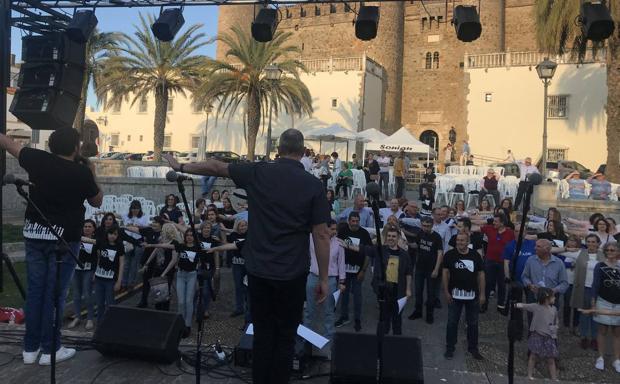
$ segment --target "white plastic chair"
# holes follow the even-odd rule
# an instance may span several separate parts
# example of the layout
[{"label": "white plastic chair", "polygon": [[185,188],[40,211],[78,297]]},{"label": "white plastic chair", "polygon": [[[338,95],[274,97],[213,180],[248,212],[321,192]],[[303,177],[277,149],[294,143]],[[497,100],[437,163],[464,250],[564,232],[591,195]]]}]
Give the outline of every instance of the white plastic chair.
[{"label": "white plastic chair", "polygon": [[393,168],[390,167],[389,170],[388,192],[389,195],[395,195],[395,180]]},{"label": "white plastic chair", "polygon": [[355,191],[359,191],[360,194],[367,195],[365,190],[366,186],[366,181],[364,172],[361,170],[353,169],[353,184],[350,189],[348,197],[352,199],[355,194]]}]

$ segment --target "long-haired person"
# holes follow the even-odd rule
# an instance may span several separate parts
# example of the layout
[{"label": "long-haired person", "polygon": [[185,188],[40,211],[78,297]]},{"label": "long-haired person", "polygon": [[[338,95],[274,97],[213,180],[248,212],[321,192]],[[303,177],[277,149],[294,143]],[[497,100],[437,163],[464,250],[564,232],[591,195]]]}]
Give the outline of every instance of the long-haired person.
[{"label": "long-haired person", "polygon": [[[177,261],[177,252],[172,250],[159,248],[153,251],[146,261],[142,269],[145,279],[149,280],[154,277],[160,277],[167,279],[169,293],[171,288],[174,272],[174,267]],[[180,243],[182,240],[174,224],[170,223],[166,223],[162,227],[159,239],[159,244],[171,244],[175,241]],[[155,309],[168,311],[170,307],[170,300],[165,300],[155,304]]]},{"label": "long-haired person", "polygon": [[171,194],[166,196],[165,200],[164,205],[160,211],[159,215],[165,218],[173,223],[177,223],[182,224],[184,223],[182,211],[177,206],[180,200],[175,194]]},{"label": "long-haired person", "polygon": [[[245,267],[245,260],[242,254],[237,250],[231,250],[226,253],[231,256],[233,278],[235,290],[235,309],[231,315],[232,318],[247,313],[249,316],[249,311],[246,311],[247,305],[247,288],[243,282],[247,274]],[[245,240],[247,236],[248,222],[245,220],[238,220],[234,225],[232,233],[227,236],[227,242],[232,243]]]},{"label": "long-haired person", "polygon": [[[93,252],[93,244],[81,242],[79,257],[80,262],[83,264],[83,269],[76,265],[74,274],[72,287],[73,297],[74,319],[68,326],[69,329],[74,328],[81,322],[82,297],[86,303],[87,315],[86,330],[91,330],[95,326],[93,325],[94,315],[93,278],[97,257],[95,252]],[[84,221],[82,232],[82,236],[90,239],[94,239],[96,224],[94,220],[88,219]]]},{"label": "long-haired person", "polygon": [[[137,200],[133,200],[130,204],[128,213],[123,216],[123,225],[129,229],[124,233],[128,236],[133,238],[137,241],[142,241],[142,236],[139,231],[148,227],[150,223],[150,217],[143,212],[141,203]],[[126,289],[134,285],[136,282],[138,268],[144,254],[144,248],[139,244],[134,243],[134,247],[125,254],[125,270],[123,276],[123,280],[121,284],[121,289]]]}]

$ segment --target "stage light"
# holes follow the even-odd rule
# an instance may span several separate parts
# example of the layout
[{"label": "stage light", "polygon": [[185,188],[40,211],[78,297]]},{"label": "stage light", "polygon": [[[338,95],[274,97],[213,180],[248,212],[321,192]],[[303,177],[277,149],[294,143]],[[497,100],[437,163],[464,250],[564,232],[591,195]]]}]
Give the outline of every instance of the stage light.
[{"label": "stage light", "polygon": [[615,25],[607,6],[599,1],[596,2],[586,2],[581,5],[580,19],[582,26],[583,35],[588,39],[594,41],[601,41],[607,39],[614,33]]},{"label": "stage light", "polygon": [[359,10],[358,15],[355,22],[355,34],[358,39],[366,41],[374,39],[377,35],[378,26],[379,20],[380,15],[378,6],[361,6]]},{"label": "stage light", "polygon": [[158,19],[154,23],[151,28],[153,33],[158,40],[166,42],[172,41],[177,33],[183,25],[185,21],[181,8],[170,8],[162,11]]},{"label": "stage light", "polygon": [[66,29],[67,36],[73,41],[80,43],[85,43],[87,42],[98,23],[98,20],[94,12],[90,10],[82,10],[75,13],[71,21]]},{"label": "stage light", "polygon": [[482,28],[479,15],[475,6],[466,6],[460,5],[455,7],[452,22],[455,28],[458,39],[464,42],[470,42],[479,38],[481,34]]},{"label": "stage light", "polygon": [[251,30],[252,36],[256,41],[261,42],[268,42],[272,40],[276,30],[278,22],[277,17],[277,10],[273,8],[263,8],[259,10],[259,11],[255,19],[252,23]]}]

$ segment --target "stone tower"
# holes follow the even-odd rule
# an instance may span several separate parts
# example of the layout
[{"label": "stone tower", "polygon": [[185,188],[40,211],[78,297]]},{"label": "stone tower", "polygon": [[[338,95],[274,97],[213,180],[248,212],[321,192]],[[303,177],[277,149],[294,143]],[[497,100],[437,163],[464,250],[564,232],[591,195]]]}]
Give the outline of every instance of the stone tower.
[{"label": "stone tower", "polygon": [[[254,19],[254,5],[227,5],[223,6],[219,6],[218,25],[218,37],[225,33],[229,33],[232,27],[236,25],[249,33],[251,28],[251,24]],[[227,50],[227,46],[218,40],[216,50],[216,59],[220,60],[224,59],[225,54]],[[256,10],[258,13],[258,8]]]}]

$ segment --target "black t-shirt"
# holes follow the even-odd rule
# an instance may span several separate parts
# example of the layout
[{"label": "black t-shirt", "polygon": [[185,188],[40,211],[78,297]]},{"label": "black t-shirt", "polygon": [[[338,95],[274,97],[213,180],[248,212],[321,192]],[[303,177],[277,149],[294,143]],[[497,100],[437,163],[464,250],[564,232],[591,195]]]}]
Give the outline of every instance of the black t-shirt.
[{"label": "black t-shirt", "polygon": [[187,245],[179,243],[173,240],[173,244],[178,255],[178,269],[189,272],[196,271],[197,266],[199,261],[207,264],[207,269],[212,269],[213,265],[213,254],[207,254],[204,249],[197,246],[189,247]]},{"label": "black t-shirt", "polygon": [[175,206],[172,210],[168,210],[168,208],[167,207],[163,207],[160,212],[160,216],[168,215],[167,216],[172,223],[177,223],[179,222],[179,218],[183,217],[183,213],[182,212],[179,208]]},{"label": "black t-shirt", "polygon": [[600,277],[598,289],[598,296],[607,301],[613,304],[620,304],[620,269],[610,267],[601,261],[595,268],[600,270]]},{"label": "black t-shirt", "polygon": [[[23,148],[19,155],[19,165],[28,172],[29,179],[35,185],[29,188],[29,194],[33,201],[47,217],[60,235],[68,242],[79,241],[85,213],[84,201],[97,195],[99,191],[91,171],[85,166],[76,162],[64,159],[44,151],[30,148]],[[55,236],[43,225],[40,216],[29,204],[25,213],[25,224],[23,230],[23,236],[28,239],[48,240],[55,241]]]},{"label": "black t-shirt", "polygon": [[425,173],[423,176],[424,182],[428,183],[432,183],[435,181],[436,177],[435,173],[431,173],[429,174]]},{"label": "black t-shirt", "polygon": [[[542,232],[544,233],[540,233],[537,235],[538,239],[546,239],[552,242],[556,240],[560,240],[564,245],[568,239],[566,235],[561,236],[553,235],[552,233],[548,232]],[[554,242],[553,246],[560,246],[559,244],[555,243]]]},{"label": "black t-shirt", "polygon": [[[231,256],[232,264],[237,265],[244,265],[246,261],[239,250],[227,251]],[[240,234],[237,232],[231,232],[227,237],[227,241],[230,243],[235,243],[239,241],[245,241],[247,233],[245,234]]]},{"label": "black t-shirt", "polygon": [[[164,249],[158,248],[159,249],[154,249],[151,255],[154,255],[153,258],[148,266],[151,268],[153,275],[161,275],[169,264],[172,259],[172,250],[168,249]],[[172,267],[168,273],[168,276],[175,271]]]},{"label": "black t-shirt", "polygon": [[478,292],[478,272],[483,270],[482,260],[480,256],[476,251],[469,249],[467,254],[462,254],[456,249],[452,249],[445,254],[443,262],[443,268],[450,270],[450,276],[448,284],[448,288],[453,298],[463,300],[473,300],[476,296]]},{"label": "black t-shirt", "polygon": [[[230,215],[232,216],[237,214],[238,212],[231,207],[231,208],[227,210],[223,208],[222,209],[218,209],[218,213],[220,213],[224,215]],[[221,224],[226,228],[229,229],[233,229],[234,225],[234,221],[225,221]]]},{"label": "black t-shirt", "polygon": [[[361,247],[369,245],[372,245],[372,240],[367,230],[361,227],[356,231],[352,231],[348,225],[345,225],[338,233],[338,238],[357,246]],[[365,257],[363,252],[356,252],[345,248],[345,269],[348,274],[357,274],[364,265]]]},{"label": "black t-shirt", "polygon": [[115,245],[110,244],[106,241],[97,240],[95,247],[97,254],[97,265],[95,273],[95,277],[107,280],[115,280],[118,278],[120,263],[120,257],[124,256],[124,244],[118,239]]},{"label": "black t-shirt", "polygon": [[299,161],[287,158],[280,158],[273,162],[242,163],[230,164],[228,168],[230,176],[237,186],[246,190],[248,201],[249,227],[245,245],[242,252],[245,258],[248,273],[262,278],[278,280],[291,280],[307,274],[310,266],[309,245],[309,235],[314,225],[327,223],[330,219],[330,210],[322,182],[306,171]]},{"label": "black t-shirt", "polygon": [[443,242],[441,236],[435,231],[428,233],[419,228],[415,228],[416,238],[414,239],[418,246],[418,253],[416,263],[416,269],[423,271],[430,272],[434,270],[437,260],[437,255],[438,251],[443,250]]},{"label": "black t-shirt", "polygon": [[84,268],[80,268],[77,264],[75,269],[78,270],[91,271],[96,264],[97,260],[96,249],[94,244],[86,243],[82,242],[80,247],[79,256],[79,261],[83,264]]},{"label": "black t-shirt", "polygon": [[[482,233],[478,232],[471,232],[470,235],[470,249],[476,250],[483,249],[484,245],[484,236]],[[454,248],[456,248],[456,239],[457,235],[453,235],[450,239],[449,241],[449,245]]]}]

